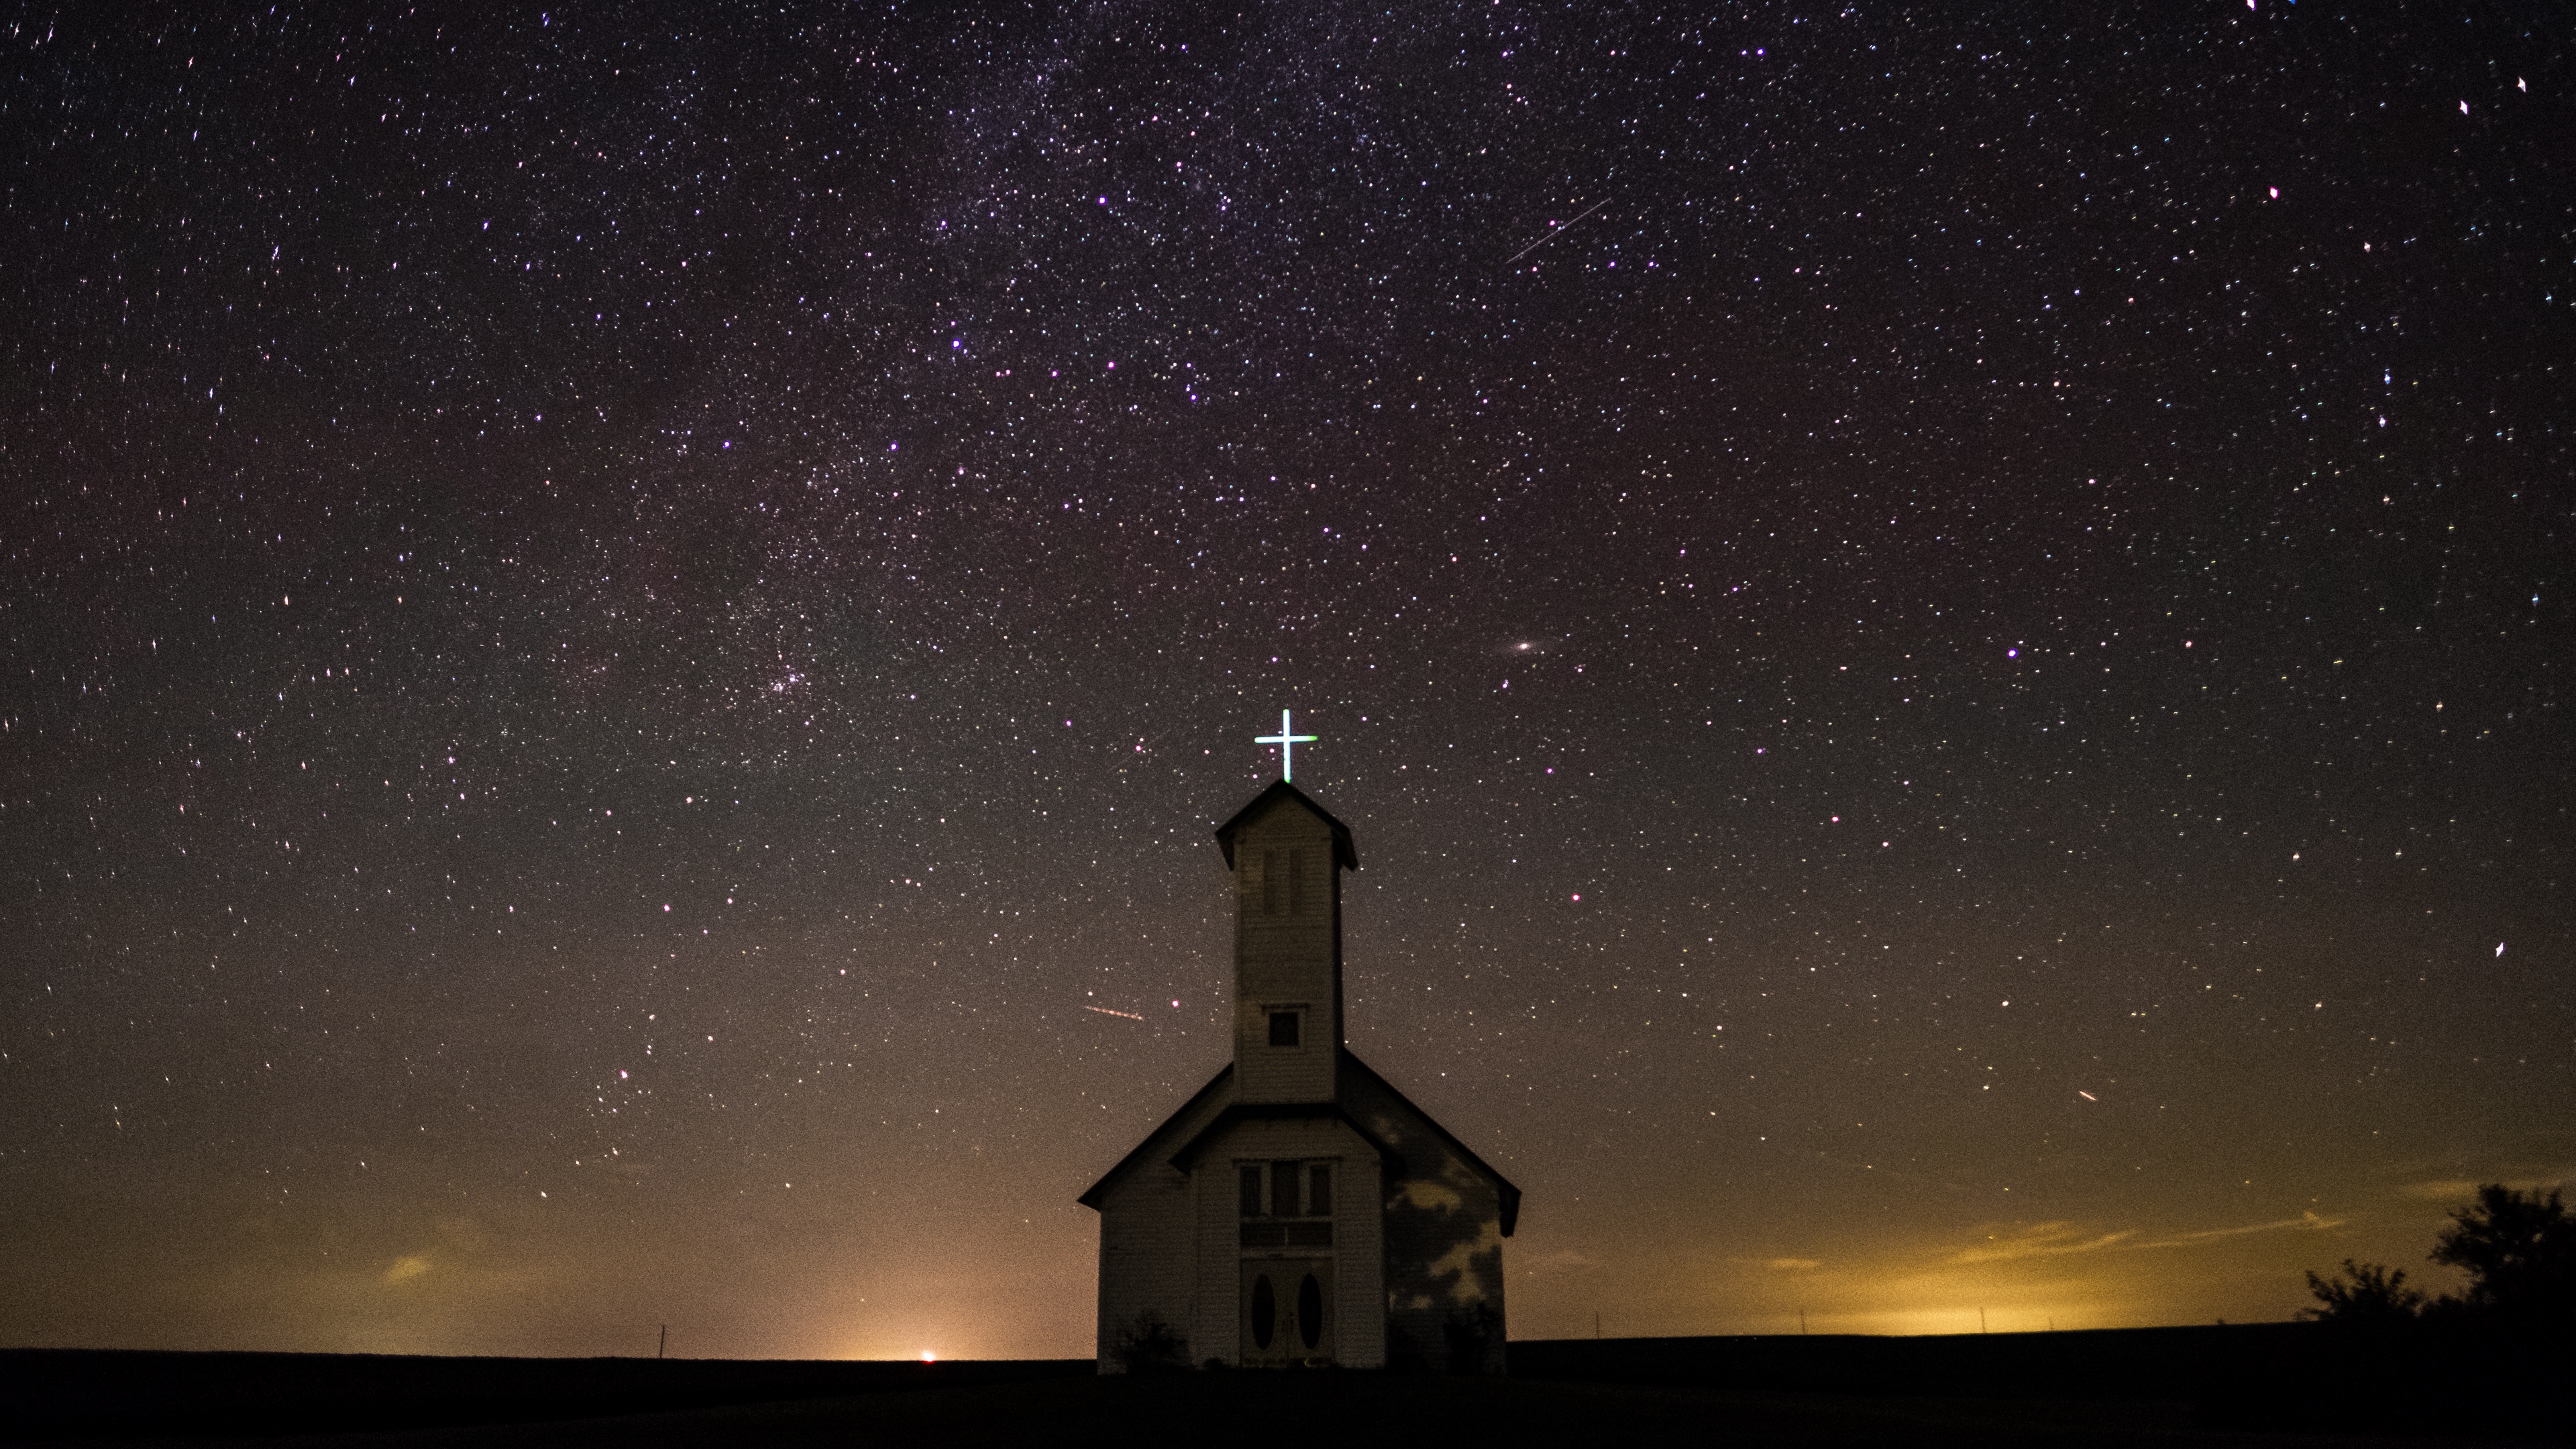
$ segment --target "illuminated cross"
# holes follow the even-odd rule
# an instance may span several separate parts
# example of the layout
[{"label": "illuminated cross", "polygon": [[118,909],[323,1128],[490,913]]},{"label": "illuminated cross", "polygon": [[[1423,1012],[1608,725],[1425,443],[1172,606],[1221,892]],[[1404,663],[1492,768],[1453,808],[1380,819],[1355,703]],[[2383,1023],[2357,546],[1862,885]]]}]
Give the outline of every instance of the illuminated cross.
[{"label": "illuminated cross", "polygon": [[1294,743],[1314,743],[1318,737],[1310,735],[1298,735],[1291,732],[1290,711],[1283,709],[1280,730],[1276,736],[1258,737],[1256,743],[1277,745],[1281,752],[1282,781],[1292,780],[1292,753]]}]

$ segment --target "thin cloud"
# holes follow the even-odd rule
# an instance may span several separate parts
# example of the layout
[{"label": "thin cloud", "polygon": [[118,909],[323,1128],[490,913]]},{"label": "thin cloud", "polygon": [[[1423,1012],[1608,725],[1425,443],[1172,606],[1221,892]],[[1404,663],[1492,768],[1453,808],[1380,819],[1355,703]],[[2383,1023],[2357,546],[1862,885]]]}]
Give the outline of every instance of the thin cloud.
[{"label": "thin cloud", "polygon": [[1955,1252],[1945,1260],[1952,1265],[1967,1265],[2039,1257],[2089,1253],[2119,1247],[2137,1235],[2128,1230],[2089,1236],[2068,1222],[2053,1222],[2036,1225],[2009,1236],[1991,1235],[1988,1243]]},{"label": "thin cloud", "polygon": [[1953,1252],[1945,1261],[1955,1266],[2091,1253],[2191,1247],[2224,1240],[2286,1230],[2317,1231],[2343,1226],[2344,1221],[2304,1211],[2299,1217],[2247,1225],[2149,1237],[2133,1229],[2092,1234],[2064,1221],[2039,1224],[2008,1236],[1994,1235],[1988,1243]]},{"label": "thin cloud", "polygon": [[2343,1226],[2346,1220],[2325,1218],[2313,1212],[2303,1212],[2299,1217],[2252,1225],[2179,1234],[2135,1244],[2138,1248],[2160,1248],[2193,1246],[2207,1242],[2285,1230],[2320,1231]]}]

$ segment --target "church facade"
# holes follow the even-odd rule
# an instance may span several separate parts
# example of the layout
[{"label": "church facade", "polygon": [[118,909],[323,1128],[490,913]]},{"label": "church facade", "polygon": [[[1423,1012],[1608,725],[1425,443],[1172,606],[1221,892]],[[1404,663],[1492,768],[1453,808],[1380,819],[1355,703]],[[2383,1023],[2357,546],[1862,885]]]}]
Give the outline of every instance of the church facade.
[{"label": "church facade", "polygon": [[1101,1215],[1097,1353],[1103,1373],[1170,1365],[1390,1367],[1493,1374],[1502,1371],[1505,1320],[1501,1241],[1514,1232],[1520,1192],[1344,1045],[1341,875],[1358,866],[1350,830],[1283,778],[1217,830],[1235,896],[1233,1060],[1079,1198]]}]

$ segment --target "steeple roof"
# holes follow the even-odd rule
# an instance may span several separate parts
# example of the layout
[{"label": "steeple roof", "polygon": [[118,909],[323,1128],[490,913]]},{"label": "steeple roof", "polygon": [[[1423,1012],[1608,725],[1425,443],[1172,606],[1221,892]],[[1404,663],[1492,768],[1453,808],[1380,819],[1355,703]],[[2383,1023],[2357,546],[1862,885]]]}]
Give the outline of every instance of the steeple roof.
[{"label": "steeple roof", "polygon": [[1355,846],[1350,828],[1288,781],[1284,779],[1275,782],[1240,809],[1215,831],[1229,869],[1234,867],[1234,838],[1245,824],[1283,796],[1324,821],[1331,828],[1336,862],[1342,869],[1358,869]]}]

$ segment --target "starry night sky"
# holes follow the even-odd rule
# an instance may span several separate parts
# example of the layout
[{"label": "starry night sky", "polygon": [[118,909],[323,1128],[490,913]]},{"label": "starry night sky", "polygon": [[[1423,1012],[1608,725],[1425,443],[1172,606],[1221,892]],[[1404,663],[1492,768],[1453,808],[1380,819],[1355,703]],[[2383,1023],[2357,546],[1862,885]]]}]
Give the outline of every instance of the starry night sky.
[{"label": "starry night sky", "polygon": [[1297,711],[1297,779],[1357,832],[1346,910],[1353,1047],[1527,1191],[1507,1260],[1514,1336],[1722,1332],[2007,1330],[2284,1317],[2346,1255],[2414,1267],[2468,1183],[2576,1174],[2569,479],[2576,354],[2576,44],[2563,6],[2011,5],[1959,22],[1909,6],[1155,5],[942,9],[790,3],[637,7],[21,4],[0,35],[0,1129],[0,1343],[598,1354],[780,1355],[1087,1355],[1097,1222],[1073,1197],[1228,1059],[1230,908],[1212,830],[1278,769],[1254,738]]}]

